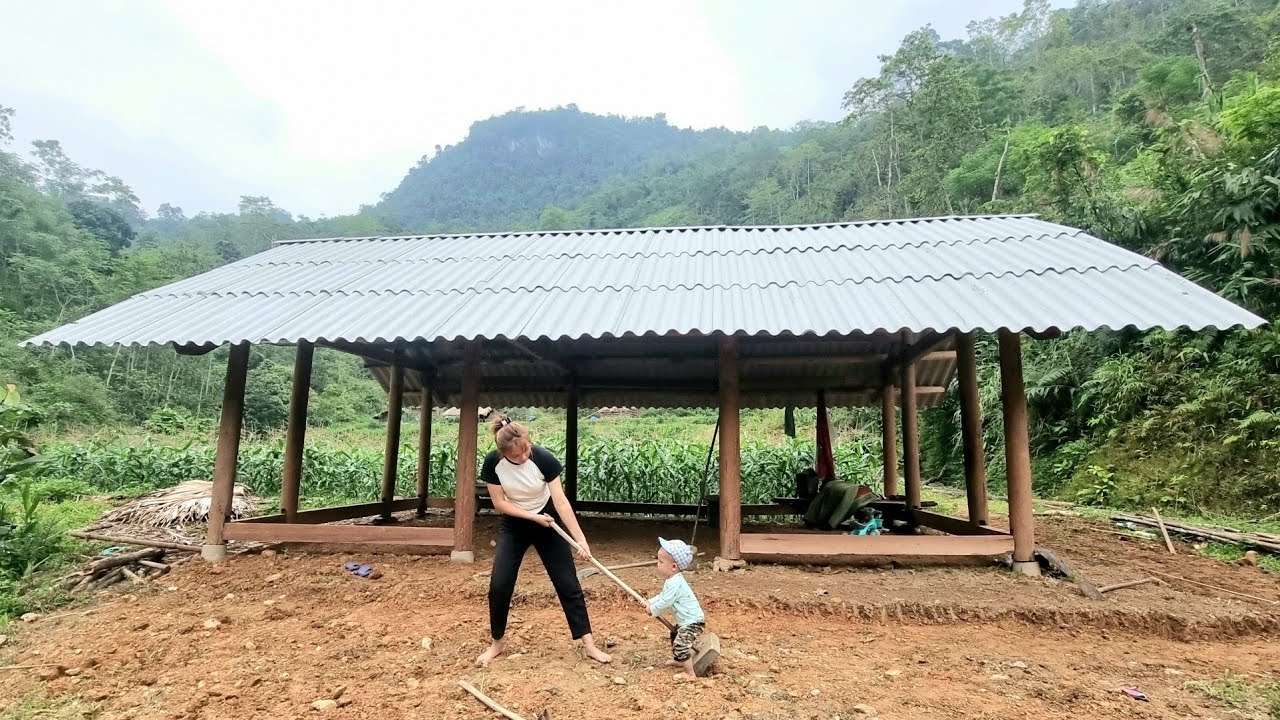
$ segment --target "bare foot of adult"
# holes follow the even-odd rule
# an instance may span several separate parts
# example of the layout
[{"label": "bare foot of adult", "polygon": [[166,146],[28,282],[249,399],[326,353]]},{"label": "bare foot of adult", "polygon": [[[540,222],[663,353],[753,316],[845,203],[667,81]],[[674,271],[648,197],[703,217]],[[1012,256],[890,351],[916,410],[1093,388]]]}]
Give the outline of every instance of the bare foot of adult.
[{"label": "bare foot of adult", "polygon": [[500,655],[505,649],[505,639],[500,640],[494,640],[489,648],[477,658],[475,664],[480,667],[487,667],[491,661]]},{"label": "bare foot of adult", "polygon": [[610,655],[602,651],[597,647],[591,634],[587,634],[582,637],[584,647],[584,651],[586,656],[600,663],[605,664],[611,662],[612,658]]},{"label": "bare foot of adult", "polygon": [[593,644],[585,644],[584,649],[586,656],[600,663],[605,664],[610,663],[612,659],[611,655],[604,652],[599,649]]}]

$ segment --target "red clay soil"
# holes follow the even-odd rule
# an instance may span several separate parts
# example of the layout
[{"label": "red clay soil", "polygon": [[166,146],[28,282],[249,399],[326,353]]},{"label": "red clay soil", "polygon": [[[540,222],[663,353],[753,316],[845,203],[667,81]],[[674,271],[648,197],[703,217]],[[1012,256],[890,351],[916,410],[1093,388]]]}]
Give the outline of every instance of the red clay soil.
[{"label": "red clay soil", "polygon": [[[842,569],[753,566],[745,572],[715,573],[705,566],[689,576],[724,647],[712,678],[678,683],[666,666],[666,631],[600,576],[584,581],[596,634],[613,642],[614,662],[605,668],[583,658],[571,642],[548,581],[533,553],[526,560],[513,613],[510,654],[483,671],[470,664],[487,642],[486,590],[491,518],[478,523],[478,563],[453,565],[442,558],[362,557],[383,573],[377,580],[356,579],[339,567],[351,555],[238,555],[220,567],[187,562],[155,586],[105,593],[86,608],[11,627],[0,664],[58,663],[74,674],[42,681],[35,670],[0,672],[0,708],[52,704],[75,698],[103,718],[449,718],[498,718],[455,684],[465,679],[529,720],[548,709],[552,718],[857,718],[869,710],[884,718],[1235,718],[1230,709],[1187,685],[1190,681],[1275,672],[1280,666],[1280,607],[1178,583],[1115,591],[1103,601],[1087,600],[1067,581],[1020,578],[998,568]],[[1040,540],[1097,585],[1143,577],[1152,569],[1266,598],[1280,599],[1276,576],[1191,555],[1188,547],[1172,557],[1155,541],[1120,539],[1095,522],[1056,517],[1040,520]],[[687,537],[688,526],[590,519],[586,529],[596,555],[608,563],[645,559],[659,533]],[[644,594],[657,591],[661,578],[645,567],[620,572]],[[1138,702],[1119,693],[1123,686],[1138,686],[1151,700]],[[320,712],[312,703],[338,695],[340,707]]]}]

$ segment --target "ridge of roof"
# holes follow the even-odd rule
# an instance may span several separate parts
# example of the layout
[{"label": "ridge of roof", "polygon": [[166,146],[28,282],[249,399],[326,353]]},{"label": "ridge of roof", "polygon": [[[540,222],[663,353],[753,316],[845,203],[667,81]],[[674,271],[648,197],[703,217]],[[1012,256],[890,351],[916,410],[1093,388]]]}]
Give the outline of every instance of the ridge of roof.
[{"label": "ridge of roof", "polygon": [[417,233],[380,236],[343,236],[278,240],[272,243],[273,247],[287,245],[314,243],[373,241],[417,240],[461,238],[551,236],[562,235],[598,235],[701,231],[717,230],[722,231],[809,230],[827,228],[926,223],[965,220],[981,220],[1039,218],[1039,214],[1033,213],[1017,214],[954,215],[924,217],[795,224],[789,225],[712,225],[551,230],[498,231],[443,233]]}]

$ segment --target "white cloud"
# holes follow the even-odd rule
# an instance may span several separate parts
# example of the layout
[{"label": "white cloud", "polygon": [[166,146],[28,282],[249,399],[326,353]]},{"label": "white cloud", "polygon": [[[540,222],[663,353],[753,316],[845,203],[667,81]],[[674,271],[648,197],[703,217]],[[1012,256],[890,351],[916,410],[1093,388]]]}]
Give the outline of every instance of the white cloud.
[{"label": "white cloud", "polygon": [[664,113],[677,126],[746,128],[758,125],[787,126],[803,118],[837,118],[840,93],[859,75],[876,71],[875,54],[891,51],[903,34],[936,16],[943,35],[955,34],[970,17],[1015,10],[1016,0],[963,4],[928,0],[909,9],[825,0],[793,3],[657,0],[643,3],[549,2],[426,3],[403,0],[363,3],[303,0],[193,2],[150,0],[6,3],[0,28],[0,103],[17,107],[19,138],[61,138],[75,160],[120,175],[135,187],[149,209],[168,200],[193,211],[233,209],[241,194],[269,195],[282,207],[311,215],[349,212],[392,188],[424,152],[462,140],[471,122],[521,106],[533,108],[575,103],[587,111],[633,115]]}]

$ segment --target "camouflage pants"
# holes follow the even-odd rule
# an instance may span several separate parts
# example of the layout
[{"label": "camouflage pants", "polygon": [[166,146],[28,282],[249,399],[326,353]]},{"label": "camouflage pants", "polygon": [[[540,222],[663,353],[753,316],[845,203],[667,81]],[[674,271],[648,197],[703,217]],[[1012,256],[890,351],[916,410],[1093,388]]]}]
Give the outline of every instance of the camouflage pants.
[{"label": "camouflage pants", "polygon": [[674,659],[680,662],[684,662],[692,657],[694,645],[705,629],[705,623],[698,622],[677,626],[672,639],[672,651]]}]

